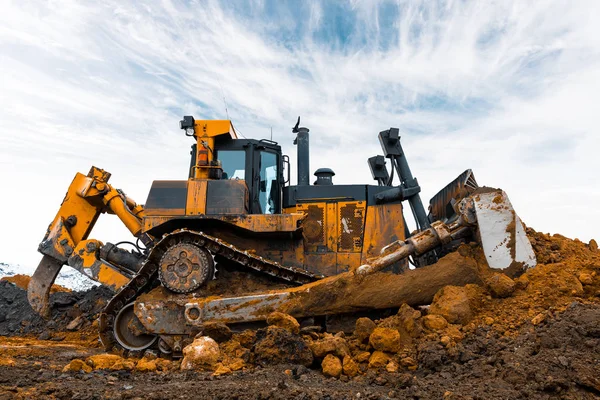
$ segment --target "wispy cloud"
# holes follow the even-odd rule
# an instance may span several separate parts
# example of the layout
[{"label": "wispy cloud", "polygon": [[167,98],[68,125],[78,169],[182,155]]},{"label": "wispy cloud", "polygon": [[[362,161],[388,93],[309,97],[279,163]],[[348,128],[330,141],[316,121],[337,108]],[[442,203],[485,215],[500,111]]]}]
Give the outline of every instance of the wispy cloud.
[{"label": "wispy cloud", "polygon": [[[9,228],[0,233],[0,259],[27,264],[37,260],[35,250],[76,169],[85,172],[92,163],[112,171],[115,183],[143,203],[152,179],[185,179],[189,144],[176,127],[182,114],[205,118],[226,118],[226,112],[245,136],[268,137],[273,126],[274,137],[293,158],[290,128],[299,114],[312,133],[312,169],[326,165],[336,170],[336,183],[370,182],[366,158],[379,152],[376,133],[393,125],[401,129],[409,160],[427,198],[466,168],[473,168],[480,183],[505,188],[525,222],[537,229],[588,239],[598,234],[593,222],[600,222],[600,192],[597,130],[600,83],[599,1],[476,2],[448,1],[307,2],[259,1],[122,2],[109,0],[95,3],[68,1],[23,1],[3,3],[0,18],[0,140],[0,184],[13,195],[2,196],[3,219]],[[100,221],[96,236],[107,241],[128,233],[115,223]]]}]

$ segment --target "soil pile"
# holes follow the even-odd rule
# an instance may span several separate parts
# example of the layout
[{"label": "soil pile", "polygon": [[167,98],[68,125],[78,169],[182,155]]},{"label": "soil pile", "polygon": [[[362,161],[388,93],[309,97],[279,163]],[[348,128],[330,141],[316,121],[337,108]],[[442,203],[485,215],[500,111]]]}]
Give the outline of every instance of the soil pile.
[{"label": "soil pile", "polygon": [[104,287],[95,287],[86,292],[78,292],[62,291],[59,286],[56,291],[50,295],[50,300],[52,312],[52,317],[47,321],[41,318],[31,307],[28,302],[26,290],[20,288],[28,282],[23,279],[17,279],[14,283],[8,279],[3,279],[0,283],[0,336],[25,335],[38,335],[46,339],[54,338],[58,340],[65,337],[64,332],[75,331],[97,338],[97,333],[92,326],[98,315],[112,294],[110,290]]},{"label": "soil pile", "polygon": [[[515,279],[493,272],[483,275],[480,282],[440,288],[429,307],[414,308],[406,304],[390,316],[380,319],[359,318],[351,331],[321,332],[318,327],[301,325],[291,316],[277,312],[270,317],[266,328],[231,333],[225,325],[208,326],[196,339],[196,349],[187,349],[188,361],[159,359],[149,351],[142,359],[128,359],[113,355],[81,354],[63,355],[56,367],[38,368],[45,379],[22,375],[31,367],[30,355],[19,358],[18,350],[0,364],[0,392],[23,397],[48,393],[58,397],[88,397],[100,392],[106,397],[121,397],[126,389],[126,397],[175,397],[188,392],[199,398],[430,398],[465,398],[476,399],[509,398],[597,398],[600,394],[600,253],[595,242],[585,243],[558,235],[550,236],[527,229],[539,265]],[[54,293],[51,298],[55,315],[53,329],[64,329],[79,317],[83,328],[92,329],[94,314],[100,311],[109,293],[100,287],[86,293]],[[45,325],[28,306],[24,291],[7,282],[0,282],[0,335],[43,331]],[[486,263],[477,245],[464,245],[451,257],[469,259],[482,270]],[[159,381],[162,389],[158,395],[155,386]],[[200,381],[202,391],[194,387]]]}]

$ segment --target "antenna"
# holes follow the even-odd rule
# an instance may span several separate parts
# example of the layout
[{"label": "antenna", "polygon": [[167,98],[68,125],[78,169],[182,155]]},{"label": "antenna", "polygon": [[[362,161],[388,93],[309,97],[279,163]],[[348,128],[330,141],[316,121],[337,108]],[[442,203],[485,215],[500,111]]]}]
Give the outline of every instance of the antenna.
[{"label": "antenna", "polygon": [[272,126],[270,127],[271,135],[270,139],[272,142],[273,133]]},{"label": "antenna", "polygon": [[228,113],[228,108],[225,97],[224,93],[223,88],[219,79],[217,78],[222,94],[222,96],[225,108],[227,119],[230,120]]}]

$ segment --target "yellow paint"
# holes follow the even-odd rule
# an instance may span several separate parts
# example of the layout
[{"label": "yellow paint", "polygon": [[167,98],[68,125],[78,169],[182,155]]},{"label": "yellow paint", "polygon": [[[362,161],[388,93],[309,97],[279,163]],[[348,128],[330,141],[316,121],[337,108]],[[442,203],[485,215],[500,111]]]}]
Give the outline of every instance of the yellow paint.
[{"label": "yellow paint", "polygon": [[206,213],[207,185],[207,180],[189,180],[187,190],[187,197],[185,215],[201,215]]}]

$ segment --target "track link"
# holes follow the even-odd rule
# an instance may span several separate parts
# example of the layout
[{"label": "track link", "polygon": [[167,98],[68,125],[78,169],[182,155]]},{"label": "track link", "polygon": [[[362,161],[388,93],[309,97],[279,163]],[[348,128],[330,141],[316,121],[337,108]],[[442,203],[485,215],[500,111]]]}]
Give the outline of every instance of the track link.
[{"label": "track link", "polygon": [[166,249],[176,244],[184,242],[196,244],[207,249],[214,255],[218,255],[252,270],[269,275],[282,280],[300,285],[312,282],[325,277],[302,269],[282,265],[238,248],[217,238],[201,232],[184,229],[179,229],[162,237],[150,251],[147,258],[136,275],[109,301],[99,318],[99,331],[100,339],[105,349],[109,351],[115,348],[122,352],[128,352],[115,339],[113,329],[115,319],[120,310],[140,295],[154,287],[158,281],[159,262]]}]

